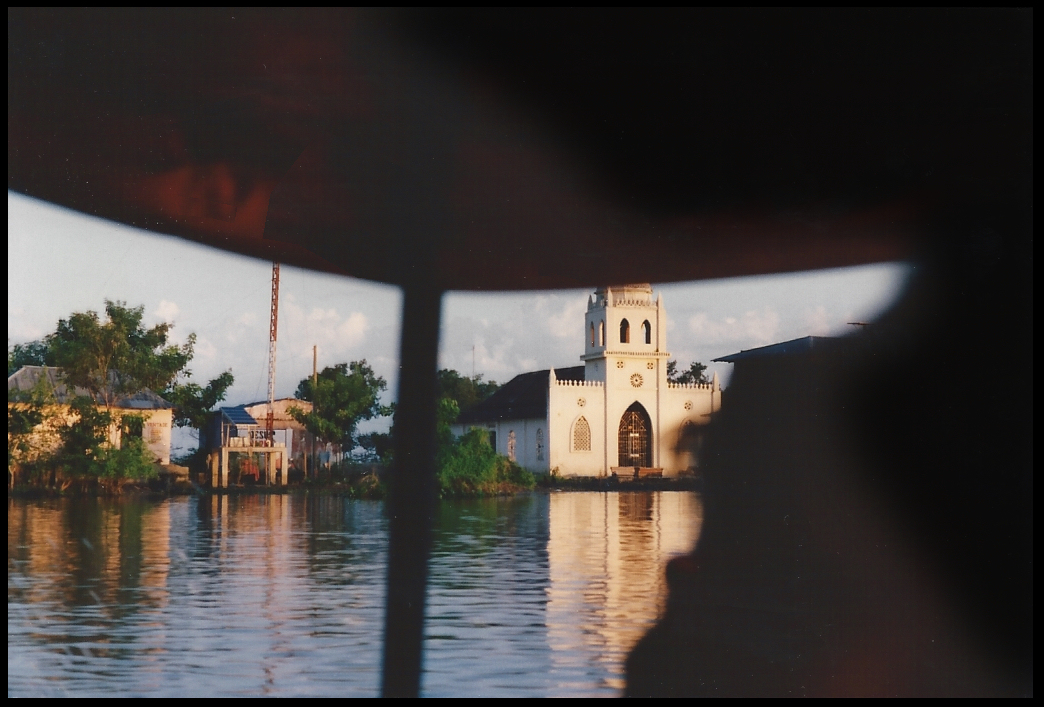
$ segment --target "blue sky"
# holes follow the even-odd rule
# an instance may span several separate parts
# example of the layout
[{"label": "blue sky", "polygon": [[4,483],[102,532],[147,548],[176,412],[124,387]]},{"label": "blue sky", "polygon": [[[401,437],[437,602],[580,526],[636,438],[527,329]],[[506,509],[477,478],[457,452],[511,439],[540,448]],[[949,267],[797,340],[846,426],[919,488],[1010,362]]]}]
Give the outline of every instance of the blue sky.
[{"label": "blue sky", "polygon": [[[173,337],[180,342],[192,331],[198,336],[192,379],[203,383],[229,367],[237,379],[227,398],[232,405],[266,398],[271,264],[91,217],[8,192],[8,345],[37,339],[54,330],[57,321],[75,311],[102,310],[106,298],[144,306],[147,322],[174,321]],[[805,273],[660,285],[652,284],[663,296],[668,318],[668,348],[682,367],[745,349],[809,335],[841,335],[853,329],[847,322],[873,320],[895,301],[909,273],[906,264],[888,264]],[[282,270],[276,396],[291,396],[299,381],[311,373],[313,344],[318,346],[319,367],[365,358],[390,384],[386,400],[394,399],[398,365],[399,290],[395,287],[283,266]],[[448,293],[444,299],[439,365],[469,374],[473,371],[499,383],[527,370],[578,365],[583,348],[583,314],[590,289],[515,293]],[[710,364],[727,384],[730,364]]]}]

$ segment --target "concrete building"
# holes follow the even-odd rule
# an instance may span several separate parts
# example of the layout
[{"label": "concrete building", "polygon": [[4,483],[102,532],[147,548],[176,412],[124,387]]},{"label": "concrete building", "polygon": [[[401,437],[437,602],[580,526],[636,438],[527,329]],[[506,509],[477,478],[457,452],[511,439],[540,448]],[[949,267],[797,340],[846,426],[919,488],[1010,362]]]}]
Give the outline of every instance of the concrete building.
[{"label": "concrete building", "polygon": [[[117,398],[112,408],[117,418],[129,413],[143,417],[142,434],[146,446],[156,461],[162,464],[170,464],[171,433],[173,405],[147,388],[137,393]],[[91,396],[86,389],[68,387],[61,378],[61,368],[44,366],[25,366],[8,377],[9,402],[13,391],[28,393],[38,386],[43,386],[52,398],[58,414],[51,417],[52,423],[56,421],[61,424],[68,420],[69,410],[68,402],[75,396]],[[117,423],[110,428],[109,436],[111,445],[119,448],[121,436],[121,426]],[[41,429],[40,434],[46,445],[57,445],[57,437],[53,430]],[[103,401],[95,400],[100,410],[105,407]]]},{"label": "concrete building", "polygon": [[568,476],[651,475],[676,476],[695,471],[699,465],[697,449],[701,428],[721,406],[721,393],[716,375],[711,384],[676,384],[667,381],[666,314],[661,296],[654,298],[650,284],[600,288],[590,297],[581,332],[585,346],[581,366],[526,373],[515,377],[488,399],[460,416],[453,432],[459,435],[473,428],[486,429],[496,450],[534,473],[554,473]]}]

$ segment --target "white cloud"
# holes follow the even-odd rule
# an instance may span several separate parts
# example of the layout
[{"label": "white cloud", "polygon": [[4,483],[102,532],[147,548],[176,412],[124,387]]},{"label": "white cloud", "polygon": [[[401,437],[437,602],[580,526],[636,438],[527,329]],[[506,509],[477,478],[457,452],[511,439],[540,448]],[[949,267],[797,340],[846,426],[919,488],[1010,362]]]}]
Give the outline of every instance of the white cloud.
[{"label": "white cloud", "polygon": [[369,328],[369,324],[366,316],[359,312],[353,312],[338,326],[337,331],[339,343],[342,347],[351,348],[356,346],[364,340],[366,333]]},{"label": "white cloud", "polygon": [[824,336],[833,334],[829,314],[823,305],[819,305],[813,308],[807,308],[804,313],[804,323],[809,335],[820,336]]},{"label": "white cloud", "polygon": [[[559,303],[557,298],[539,298],[537,309],[538,313],[546,315],[548,328],[552,335],[558,338],[572,338],[581,340],[583,329],[584,317],[587,306],[587,298],[572,299],[565,303]],[[559,304],[557,313],[550,313],[553,304]]]},{"label": "white cloud", "polygon": [[740,317],[726,316],[719,319],[713,319],[703,312],[698,313],[689,319],[689,328],[699,345],[726,344],[762,345],[776,342],[780,326],[780,316],[771,306],[760,310],[750,310]]},{"label": "white cloud", "polygon": [[181,311],[178,305],[171,301],[164,299],[159,304],[159,305],[153,313],[158,319],[164,322],[172,322],[180,315]]}]

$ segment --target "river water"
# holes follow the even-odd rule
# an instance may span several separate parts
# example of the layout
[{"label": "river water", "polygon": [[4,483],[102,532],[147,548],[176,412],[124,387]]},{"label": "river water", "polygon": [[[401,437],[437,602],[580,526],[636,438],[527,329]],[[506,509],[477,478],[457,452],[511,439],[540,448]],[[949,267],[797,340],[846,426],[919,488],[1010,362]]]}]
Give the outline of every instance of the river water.
[{"label": "river water", "polygon": [[[379,685],[387,532],[382,503],[325,496],[280,495],[177,498],[158,502],[135,500],[8,500],[8,696],[375,696]],[[429,589],[422,693],[427,696],[617,696],[623,689],[623,662],[630,649],[656,619],[665,599],[664,562],[694,546],[703,514],[698,496],[680,492],[562,492],[468,501],[443,501],[438,504]]]}]

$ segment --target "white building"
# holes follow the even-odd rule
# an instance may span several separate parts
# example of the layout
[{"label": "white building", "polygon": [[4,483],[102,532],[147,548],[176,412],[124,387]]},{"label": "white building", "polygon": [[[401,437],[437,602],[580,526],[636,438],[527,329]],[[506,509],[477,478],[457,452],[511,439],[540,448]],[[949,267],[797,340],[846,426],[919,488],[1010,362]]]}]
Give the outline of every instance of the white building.
[{"label": "white building", "polygon": [[555,473],[566,476],[596,476],[646,474],[675,476],[696,470],[699,430],[720,407],[721,395],[716,375],[710,384],[679,385],[667,381],[666,316],[661,296],[653,300],[650,284],[598,289],[589,300],[582,331],[585,344],[583,366],[526,373],[512,379],[487,400],[461,415],[454,430],[459,435],[472,428],[487,429],[496,450],[534,473]]},{"label": "white building", "polygon": [[[50,450],[58,445],[56,426],[64,426],[70,422],[69,403],[74,396],[91,397],[91,392],[81,388],[70,388],[64,383],[60,368],[44,366],[24,366],[8,377],[9,406],[19,404],[12,401],[12,393],[28,393],[38,386],[42,386],[51,399],[50,420],[39,427],[37,443]],[[173,405],[147,388],[136,393],[117,397],[110,412],[114,413],[117,421],[125,415],[133,414],[142,418],[142,435],[146,447],[156,461],[162,464],[170,464],[171,435],[173,416]],[[122,434],[121,424],[114,422],[109,431],[109,439],[112,446],[119,448]],[[104,402],[100,398],[95,400],[99,409],[105,410]]]}]

